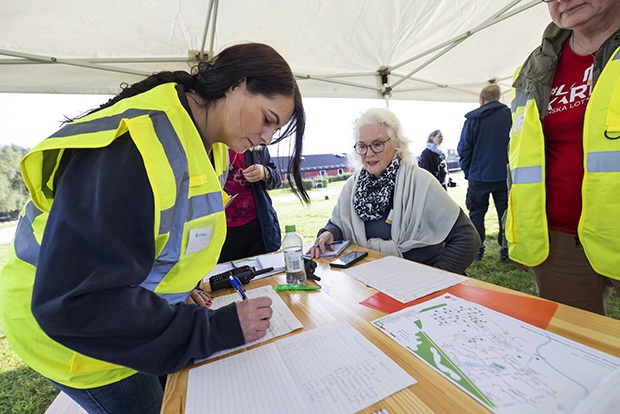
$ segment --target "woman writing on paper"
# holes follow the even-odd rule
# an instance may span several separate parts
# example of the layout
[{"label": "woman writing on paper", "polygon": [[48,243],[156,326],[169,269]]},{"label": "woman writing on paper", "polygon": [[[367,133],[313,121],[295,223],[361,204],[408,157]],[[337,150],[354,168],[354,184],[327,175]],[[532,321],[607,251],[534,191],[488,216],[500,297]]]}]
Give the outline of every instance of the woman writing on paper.
[{"label": "woman writing on paper", "polygon": [[467,216],[450,197],[434,177],[414,163],[399,121],[391,111],[384,109],[370,109],[354,122],[355,152],[351,158],[362,165],[345,184],[326,226],[320,230],[314,245],[308,252],[313,257],[319,257],[333,240],[349,240],[354,244],[456,273],[463,273],[476,256],[480,244],[480,240],[475,228]]},{"label": "woman writing on paper", "polygon": [[108,103],[69,124],[38,145],[22,160],[21,169],[32,197],[23,209],[12,246],[0,275],[0,314],[2,327],[13,349],[25,362],[56,385],[90,413],[159,413],[164,392],[158,377],[175,372],[194,359],[203,359],[214,353],[264,336],[272,314],[270,298],[252,298],[211,311],[192,289],[215,266],[225,237],[225,194],[221,193],[228,165],[227,146],[239,153],[261,144],[269,145],[278,130],[276,141],[290,135],[296,136],[292,171],[302,199],[307,200],[299,172],[304,126],[304,114],[300,93],[290,67],[278,53],[267,45],[250,43],[229,47],[191,72],[160,72],[126,88]]}]

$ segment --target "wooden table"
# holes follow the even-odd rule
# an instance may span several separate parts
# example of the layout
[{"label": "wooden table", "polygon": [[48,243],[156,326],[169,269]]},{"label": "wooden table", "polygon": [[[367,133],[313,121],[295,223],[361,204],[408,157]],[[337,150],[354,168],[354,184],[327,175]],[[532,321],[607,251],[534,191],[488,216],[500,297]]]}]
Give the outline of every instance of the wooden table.
[{"label": "wooden table", "polygon": [[[416,379],[419,382],[361,411],[366,414],[385,409],[391,414],[406,413],[489,413],[483,406],[373,326],[369,322],[386,314],[358,303],[378,292],[339,270],[332,270],[328,264],[334,259],[319,259],[316,273],[321,279],[322,290],[296,293],[280,292],[280,296],[303,325],[305,331],[339,320],[345,320]],[[620,358],[620,321],[560,304],[546,330],[615,356]],[[166,414],[181,414],[185,412],[188,372],[194,365],[190,364],[179,372],[169,375],[162,410]],[[285,274],[280,274],[251,282],[247,287],[251,289],[267,285],[275,286],[285,282]],[[522,293],[470,278],[465,284],[491,290],[529,296]],[[351,245],[346,251],[359,250],[369,251],[369,256],[359,264],[382,258],[385,254]],[[234,289],[216,292],[221,295],[234,293]],[[283,338],[279,337],[255,346],[259,346]],[[302,331],[298,330],[288,335],[296,335]],[[315,284],[310,279],[307,284]],[[229,354],[213,360],[233,355]]]}]

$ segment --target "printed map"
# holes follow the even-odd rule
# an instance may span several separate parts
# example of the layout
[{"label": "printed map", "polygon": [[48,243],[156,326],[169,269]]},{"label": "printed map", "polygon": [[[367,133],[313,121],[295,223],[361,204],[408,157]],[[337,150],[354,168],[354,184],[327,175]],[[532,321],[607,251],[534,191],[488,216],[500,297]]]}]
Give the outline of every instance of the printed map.
[{"label": "printed map", "polygon": [[374,325],[491,410],[498,413],[570,413],[580,400],[585,398],[602,383],[605,378],[620,368],[620,359],[464,300],[451,295],[444,295],[373,321]]}]

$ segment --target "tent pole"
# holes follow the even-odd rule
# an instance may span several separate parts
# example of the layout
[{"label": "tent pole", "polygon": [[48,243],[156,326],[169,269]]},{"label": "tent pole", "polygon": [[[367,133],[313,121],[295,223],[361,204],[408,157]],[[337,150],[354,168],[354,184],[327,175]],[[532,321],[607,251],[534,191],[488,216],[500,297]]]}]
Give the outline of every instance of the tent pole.
[{"label": "tent pole", "polygon": [[418,72],[433,62],[441,57],[464,41],[468,37],[464,37],[456,41],[449,46],[444,48],[443,50],[433,57],[419,66],[399,80],[392,85],[392,88],[394,88],[405,81]]},{"label": "tent pole", "polygon": [[390,71],[397,69],[403,66],[438,50],[443,49],[442,51],[410,72],[401,79],[392,85],[392,89],[399,85],[440,57],[467,39],[474,34],[500,22],[539,4],[537,0],[529,2],[523,6],[508,13],[506,12],[522,1],[520,0],[513,0],[512,2],[497,13],[473,29],[463,34],[458,36],[407,60],[391,67]]},{"label": "tent pole", "polygon": [[212,57],[214,52],[213,51],[215,36],[216,25],[218,14],[219,0],[215,0],[214,10],[213,23],[211,33],[211,39],[209,51],[209,57]]},{"label": "tent pole", "polygon": [[0,55],[3,55],[26,59],[39,63],[58,64],[88,68],[129,74],[143,76],[148,76],[151,74],[145,71],[128,69],[111,66],[100,65],[77,59],[67,59],[31,54],[0,49]]},{"label": "tent pole", "polygon": [[355,87],[363,89],[367,89],[372,90],[379,91],[379,88],[361,84],[351,82],[334,80],[329,78],[317,76],[306,74],[294,73],[295,78],[300,81],[305,80],[303,79],[319,81],[329,83],[338,84]]},{"label": "tent pole", "polygon": [[465,40],[472,35],[486,28],[502,21],[526,10],[532,7],[540,4],[540,1],[536,0],[530,2],[519,8],[514,10],[511,12],[504,15],[505,12],[521,1],[522,0],[514,0],[512,3],[502,9],[494,16],[490,18],[475,28],[442,43],[398,64],[391,66],[391,71],[395,70],[414,61],[426,56],[436,51],[451,45],[455,42]]},{"label": "tent pole", "polygon": [[211,15],[213,8],[213,4],[214,0],[210,0],[208,8],[208,12],[207,17],[205,24],[205,27],[202,40],[199,56],[199,60],[203,60],[207,34],[208,33],[210,18],[211,20]]}]

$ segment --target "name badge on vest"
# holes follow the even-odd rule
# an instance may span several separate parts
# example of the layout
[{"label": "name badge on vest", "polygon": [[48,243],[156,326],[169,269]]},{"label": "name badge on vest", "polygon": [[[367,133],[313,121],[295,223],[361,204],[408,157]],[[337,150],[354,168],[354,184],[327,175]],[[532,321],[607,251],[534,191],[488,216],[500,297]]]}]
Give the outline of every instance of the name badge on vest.
[{"label": "name badge on vest", "polygon": [[391,209],[389,213],[387,218],[386,219],[386,223],[390,225],[392,224],[393,216],[393,209]]},{"label": "name badge on vest", "polygon": [[194,229],[190,230],[189,235],[189,239],[187,247],[185,254],[188,254],[203,250],[207,248],[209,244],[213,228],[214,227],[208,227],[206,228]]}]

